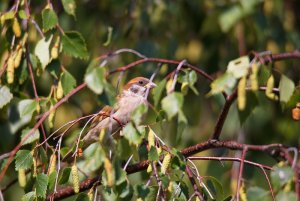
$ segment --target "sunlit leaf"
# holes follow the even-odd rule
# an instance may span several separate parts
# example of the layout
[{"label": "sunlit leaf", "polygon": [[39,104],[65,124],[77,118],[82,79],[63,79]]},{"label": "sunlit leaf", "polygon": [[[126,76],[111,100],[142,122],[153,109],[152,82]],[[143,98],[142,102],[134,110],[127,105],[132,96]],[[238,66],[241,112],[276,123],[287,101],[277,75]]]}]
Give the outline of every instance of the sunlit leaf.
[{"label": "sunlit leaf", "polygon": [[280,97],[280,101],[285,103],[289,101],[291,97],[292,96],[295,89],[295,85],[294,82],[284,75],[281,75],[281,79],[279,85]]},{"label": "sunlit leaf", "polygon": [[284,185],[293,179],[294,173],[292,168],[287,166],[280,167],[276,165],[276,166],[273,167],[274,170],[271,173],[271,180],[275,190],[278,189],[279,189]]},{"label": "sunlit leaf", "polygon": [[157,88],[156,86],[153,90],[153,94],[154,104],[157,108],[157,106],[162,95],[162,93],[165,87],[167,81],[165,80],[167,79],[164,79],[158,83]]},{"label": "sunlit leaf", "polygon": [[231,73],[225,73],[217,79],[212,82],[210,86],[211,86],[211,89],[208,95],[214,95],[223,92],[230,93],[234,87],[236,83],[237,80],[236,79]]},{"label": "sunlit leaf", "polygon": [[22,201],[32,201],[36,200],[36,192],[32,191],[30,192],[29,192],[24,195],[23,194]]},{"label": "sunlit leaf", "polygon": [[242,8],[238,5],[234,5],[227,10],[222,13],[219,17],[219,22],[221,29],[223,32],[227,32],[240,20],[243,15],[243,13]]},{"label": "sunlit leaf", "polygon": [[13,96],[10,92],[9,88],[6,86],[1,86],[0,84],[0,109],[2,108],[12,100]]},{"label": "sunlit leaf", "polygon": [[75,18],[76,6],[75,0],[62,0],[63,7],[67,14],[68,13],[69,15],[73,15]]},{"label": "sunlit leaf", "polygon": [[143,117],[147,112],[148,110],[148,107],[144,104],[142,104],[138,106],[132,113],[131,118],[135,124],[136,125],[140,125],[141,121],[142,123]]},{"label": "sunlit leaf", "polygon": [[56,14],[53,9],[51,9],[47,8],[49,9],[44,9],[42,12],[43,29],[44,32],[48,32],[47,31],[54,28],[58,22],[58,19]]},{"label": "sunlit leaf", "polygon": [[235,78],[240,78],[246,75],[247,75],[248,71],[249,67],[250,69],[250,63],[249,58],[248,56],[244,56],[239,58],[238,58],[234,60],[230,61],[227,67],[227,72],[232,74]]},{"label": "sunlit leaf", "polygon": [[87,85],[91,90],[97,94],[101,94],[103,92],[104,84],[106,83],[105,74],[105,68],[95,68],[86,74],[84,79],[87,84]]},{"label": "sunlit leaf", "polygon": [[246,193],[248,201],[256,201],[258,200],[271,201],[270,192],[258,187],[251,187],[249,188],[248,188]]},{"label": "sunlit leaf", "polygon": [[76,81],[74,77],[67,71],[65,70],[61,75],[60,81],[61,79],[61,81],[64,94],[65,95],[66,95],[74,89],[76,85]]},{"label": "sunlit leaf", "polygon": [[79,32],[71,31],[69,32],[65,32],[64,36],[63,34],[62,37],[62,45],[64,53],[65,53],[76,58],[85,59],[87,59],[89,56],[84,38],[82,36]]},{"label": "sunlit leaf", "polygon": [[33,158],[31,152],[28,150],[19,150],[16,155],[15,158],[16,162],[15,163],[15,168],[16,170],[23,169],[28,169],[32,166],[33,162]]},{"label": "sunlit leaf", "polygon": [[143,136],[142,136],[140,132],[139,133],[135,127],[134,127],[132,123],[128,123],[123,129],[124,136],[129,142],[130,143],[135,145],[139,145],[141,143],[142,139]]},{"label": "sunlit leaf", "polygon": [[30,99],[26,99],[21,101],[18,103],[18,108],[20,115],[21,119],[22,118],[26,116],[30,116],[31,117],[33,113],[36,109],[37,103],[35,100]]},{"label": "sunlit leaf", "polygon": [[53,37],[53,35],[51,35],[51,36],[47,38],[45,37],[40,40],[37,44],[35,48],[35,54],[38,58],[41,64],[42,64],[42,67],[44,70],[48,63],[49,64],[51,60],[50,56],[50,52],[49,48],[51,41]]},{"label": "sunlit leaf", "polygon": [[[39,130],[37,128],[32,135],[22,144],[24,145],[29,144],[38,140],[40,136]],[[24,128],[26,129],[22,130],[21,139],[22,141],[26,135],[30,132],[31,128]]]},{"label": "sunlit leaf", "polygon": [[48,182],[48,176],[46,174],[40,173],[39,173],[36,178],[35,185],[36,189],[36,193],[37,197],[45,198],[46,197],[46,193]]},{"label": "sunlit leaf", "polygon": [[167,114],[169,120],[171,120],[180,110],[183,105],[184,98],[182,94],[177,92],[174,92],[165,97],[164,98],[161,103],[162,103],[162,107]]}]

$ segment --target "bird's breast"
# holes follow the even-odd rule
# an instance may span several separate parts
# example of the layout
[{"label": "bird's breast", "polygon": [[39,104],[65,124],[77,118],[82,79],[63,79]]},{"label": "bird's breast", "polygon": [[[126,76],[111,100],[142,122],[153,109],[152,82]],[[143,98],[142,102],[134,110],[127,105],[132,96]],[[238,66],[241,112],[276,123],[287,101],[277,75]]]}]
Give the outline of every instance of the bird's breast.
[{"label": "bird's breast", "polygon": [[144,97],[140,96],[136,96],[132,97],[133,96],[128,97],[127,96],[120,98],[118,105],[118,109],[114,115],[114,117],[121,121],[121,122],[125,124],[130,121],[131,115],[131,114],[136,108],[142,104],[146,104],[146,101]]}]

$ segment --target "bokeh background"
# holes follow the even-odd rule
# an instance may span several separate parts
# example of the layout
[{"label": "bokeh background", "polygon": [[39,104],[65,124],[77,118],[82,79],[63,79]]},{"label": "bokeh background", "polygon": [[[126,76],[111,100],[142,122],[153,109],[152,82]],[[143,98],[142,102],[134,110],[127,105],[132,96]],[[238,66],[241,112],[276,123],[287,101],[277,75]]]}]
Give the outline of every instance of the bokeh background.
[{"label": "bokeh background", "polygon": [[[243,55],[247,55],[252,51],[269,51],[276,53],[294,51],[300,47],[300,1],[294,0],[215,0],[191,1],[155,0],[151,1],[125,0],[121,1],[115,0],[86,0],[77,2],[76,17],[72,17],[64,12],[60,1],[52,1],[54,8],[58,15],[61,27],[65,30],[77,30],[82,34],[86,41],[90,55],[90,60],[80,60],[63,55],[61,59],[63,66],[77,79],[77,84],[83,82],[84,74],[91,59],[121,48],[131,48],[149,57],[154,57],[178,60],[184,59],[215,77],[220,75],[225,71],[229,61]],[[295,122],[290,118],[291,106],[283,106],[279,103],[268,100],[263,93],[258,95],[259,104],[243,125],[240,122],[236,105],[231,108],[221,135],[221,140],[237,140],[242,143],[257,144],[281,143],[299,147],[299,139],[300,127],[299,122]],[[196,84],[199,95],[189,92],[185,99],[184,111],[189,123],[184,129],[180,138],[178,134],[176,121],[154,126],[157,133],[166,143],[179,149],[208,139],[211,135],[224,101],[222,96],[206,97],[210,89],[209,82],[200,76]],[[97,111],[106,104],[113,104],[105,94],[97,96],[89,90],[85,89],[73,97],[56,111],[54,129],[66,122]],[[12,149],[19,140],[20,132],[22,125],[14,112],[15,108],[0,110],[0,128],[1,132],[0,153],[5,153]],[[213,176],[219,179],[230,195],[231,180],[234,176],[231,163],[208,162],[197,162],[201,176]],[[278,75],[283,72],[299,86],[300,72],[299,60],[289,60],[275,63],[274,68]],[[130,78],[141,75],[150,77],[157,68],[157,64],[147,63],[138,66],[123,74],[121,78],[121,85]],[[259,170],[246,166],[244,174],[248,184],[261,186],[267,189],[267,183]],[[137,56],[125,53],[110,60],[107,65],[107,69],[112,70],[137,60]],[[54,79],[46,72],[37,78],[39,96],[47,96]],[[247,153],[247,159],[266,164],[272,165],[277,162],[262,153]],[[40,1],[31,1],[32,14],[40,24],[40,12],[47,3]],[[234,155],[237,153],[224,150],[202,152],[198,155],[209,156]],[[175,66],[164,66],[155,78],[155,82],[161,81]],[[40,36],[32,26],[28,33],[33,47]],[[11,6],[11,1],[3,0],[0,3],[0,12],[6,11]],[[119,74],[108,78],[117,91],[117,83]],[[7,191],[6,197],[12,199],[14,190],[23,191],[16,186]],[[25,84],[25,93],[32,96],[31,82]],[[4,55],[5,45],[0,38],[0,55]],[[111,39],[106,46],[109,32],[111,28]]]}]

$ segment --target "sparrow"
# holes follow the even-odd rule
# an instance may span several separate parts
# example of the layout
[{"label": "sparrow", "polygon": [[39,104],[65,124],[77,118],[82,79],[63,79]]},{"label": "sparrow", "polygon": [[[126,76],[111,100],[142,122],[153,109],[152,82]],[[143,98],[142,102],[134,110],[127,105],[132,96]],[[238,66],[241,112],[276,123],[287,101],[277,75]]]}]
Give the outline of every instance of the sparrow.
[{"label": "sparrow", "polygon": [[[117,102],[114,107],[106,106],[95,116],[87,133],[82,139],[83,145],[83,149],[87,147],[91,144],[95,142],[99,141],[99,136],[102,131],[105,130],[106,134],[105,138],[110,137],[120,132],[125,125],[131,120],[131,115],[134,110],[142,104],[147,104],[147,98],[148,92],[157,85],[145,77],[137,77],[132,79],[125,85],[122,90],[117,97]],[[67,158],[71,155],[69,153],[63,158]],[[108,132],[111,136],[106,136]]]}]

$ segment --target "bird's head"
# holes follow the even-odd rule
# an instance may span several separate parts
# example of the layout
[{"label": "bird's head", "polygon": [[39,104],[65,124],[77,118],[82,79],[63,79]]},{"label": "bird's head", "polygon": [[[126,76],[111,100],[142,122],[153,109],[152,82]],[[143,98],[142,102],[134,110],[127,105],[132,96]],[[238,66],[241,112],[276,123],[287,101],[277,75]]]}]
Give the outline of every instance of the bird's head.
[{"label": "bird's head", "polygon": [[146,92],[151,89],[155,87],[157,85],[148,79],[143,77],[137,77],[135,78],[130,80],[123,88],[123,90],[129,93],[134,94],[140,96],[145,96]]}]

